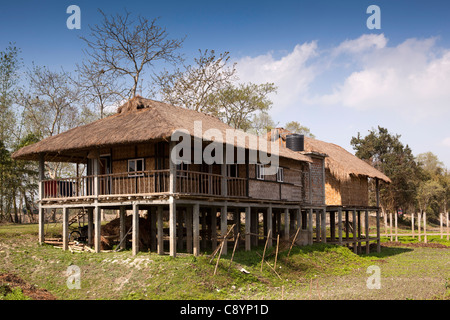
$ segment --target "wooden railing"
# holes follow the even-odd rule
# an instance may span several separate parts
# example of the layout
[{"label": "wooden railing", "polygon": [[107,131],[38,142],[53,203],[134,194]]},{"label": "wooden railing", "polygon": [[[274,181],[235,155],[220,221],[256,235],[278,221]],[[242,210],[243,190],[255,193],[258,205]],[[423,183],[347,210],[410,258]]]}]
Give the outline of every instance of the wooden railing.
[{"label": "wooden railing", "polygon": [[[100,175],[97,176],[98,186],[98,193],[95,192],[95,176],[86,176],[75,178],[64,178],[42,181],[43,185],[43,190],[42,199],[64,198],[87,197],[114,195],[132,195],[153,194],[169,192],[169,182],[170,174],[169,170],[152,170],[150,171],[135,172],[131,175],[127,173],[120,173]],[[201,195],[222,196],[222,176],[217,174],[179,170],[177,172],[176,187],[176,192],[183,194]],[[247,197],[246,184],[247,179],[243,178],[235,178],[227,177],[227,195],[231,197]]]},{"label": "wooden railing", "polygon": [[163,193],[169,191],[169,177],[170,175],[169,170],[152,170],[148,171],[135,172],[132,174],[124,173],[100,175],[98,176],[99,186],[99,195],[125,195],[148,194]]},{"label": "wooden railing", "polygon": [[42,199],[55,198],[87,197],[94,195],[94,176],[82,176],[84,177],[72,178],[64,178],[49,180],[42,180],[43,187]]},{"label": "wooden railing", "polygon": [[227,179],[227,192],[228,196],[233,197],[247,197],[247,178],[229,177]]},{"label": "wooden railing", "polygon": [[213,174],[200,172],[179,170],[177,173],[177,192],[180,193],[198,195],[209,195],[218,196],[222,195],[222,176],[217,174]]}]

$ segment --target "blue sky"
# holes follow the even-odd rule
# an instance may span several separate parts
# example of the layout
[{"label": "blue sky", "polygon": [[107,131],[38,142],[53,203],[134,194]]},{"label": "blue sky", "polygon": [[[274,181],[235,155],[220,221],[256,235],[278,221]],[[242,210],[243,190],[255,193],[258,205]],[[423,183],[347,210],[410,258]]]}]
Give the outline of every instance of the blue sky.
[{"label": "blue sky", "polygon": [[[450,169],[450,131],[448,124],[450,117],[450,1],[378,1],[374,0],[330,1],[191,1],[53,1],[18,0],[1,4],[0,19],[0,51],[11,41],[21,48],[25,70],[33,62],[39,65],[70,70],[83,58],[82,49],[84,44],[78,37],[89,33],[88,25],[99,23],[98,7],[108,14],[120,13],[124,8],[133,13],[138,13],[149,18],[160,17],[160,22],[174,38],[186,37],[182,50],[188,60],[196,55],[198,49],[213,49],[217,51],[230,51],[242,81],[263,82],[275,82],[279,89],[277,95],[273,96],[274,105],[270,114],[281,125],[294,119],[309,127],[319,139],[338,144],[351,151],[350,138],[360,132],[365,135],[370,129],[379,125],[387,127],[390,132],[402,135],[402,142],[410,145],[415,155],[432,150]],[[381,30],[370,30],[366,27],[367,7],[373,3],[381,8]],[[81,8],[81,30],[66,29],[67,8],[72,3]]]}]

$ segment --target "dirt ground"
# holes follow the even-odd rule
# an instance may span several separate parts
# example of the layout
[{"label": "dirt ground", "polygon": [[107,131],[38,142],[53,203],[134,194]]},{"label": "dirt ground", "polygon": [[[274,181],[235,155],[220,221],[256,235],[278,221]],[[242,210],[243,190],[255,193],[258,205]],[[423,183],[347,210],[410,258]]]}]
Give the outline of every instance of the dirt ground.
[{"label": "dirt ground", "polygon": [[12,288],[20,287],[24,295],[34,300],[56,300],[56,297],[55,297],[45,289],[39,289],[32,285],[26,282],[19,277],[15,275],[10,273],[0,274],[0,286],[7,284],[11,290]]}]

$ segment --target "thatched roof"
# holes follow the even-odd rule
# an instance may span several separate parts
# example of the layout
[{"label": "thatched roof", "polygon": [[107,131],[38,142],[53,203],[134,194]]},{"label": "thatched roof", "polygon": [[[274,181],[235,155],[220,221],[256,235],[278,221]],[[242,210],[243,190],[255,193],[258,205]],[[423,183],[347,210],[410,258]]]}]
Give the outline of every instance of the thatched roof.
[{"label": "thatched roof", "polygon": [[[389,184],[391,181],[387,176],[364,161],[360,159],[343,148],[335,144],[326,142],[308,137],[304,137],[304,148],[305,152],[314,152],[324,154],[326,154],[325,163],[326,167],[334,177],[340,181],[344,181],[349,179],[351,175],[356,176],[366,176],[372,178],[377,178]],[[292,133],[284,128],[277,128],[268,133],[267,139],[271,141],[272,133],[278,132],[278,134],[281,139],[281,144],[285,145],[286,136]]]},{"label": "thatched roof", "polygon": [[[40,153],[45,154],[45,161],[64,161],[77,162],[85,160],[88,152],[93,149],[143,143],[153,141],[170,140],[172,133],[181,129],[187,130],[194,138],[194,121],[201,121],[202,133],[195,135],[200,139],[208,129],[218,129],[225,139],[227,130],[232,130],[233,134],[240,137],[253,136],[240,130],[235,130],[215,117],[199,112],[144,98],[138,96],[128,101],[118,109],[117,113],[103,119],[98,120],[86,125],[74,128],[54,136],[49,137],[29,146],[20,149],[11,156],[15,159],[28,160],[38,160]],[[309,162],[310,158],[283,147],[279,151],[279,156]],[[248,149],[253,149],[246,138],[245,143],[239,143],[237,138],[234,145]],[[252,138],[263,139],[254,135]],[[218,138],[216,141],[223,142]],[[267,149],[270,150],[270,143]]]}]

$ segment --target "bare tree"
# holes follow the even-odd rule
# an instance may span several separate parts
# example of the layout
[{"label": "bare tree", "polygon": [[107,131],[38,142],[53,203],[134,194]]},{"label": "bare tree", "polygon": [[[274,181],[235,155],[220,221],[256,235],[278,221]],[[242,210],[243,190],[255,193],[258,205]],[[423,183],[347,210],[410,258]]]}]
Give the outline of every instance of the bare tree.
[{"label": "bare tree", "polygon": [[94,106],[95,113],[99,113],[99,118],[104,118],[106,108],[111,105],[117,104],[118,101],[126,100],[126,90],[123,83],[119,83],[112,73],[107,73],[96,70],[95,65],[90,65],[83,62],[81,65],[77,65],[77,71],[78,77],[72,80],[80,91],[81,97],[85,106]]},{"label": "bare tree", "polygon": [[[88,110],[80,106],[80,96],[78,88],[72,85],[70,79],[70,74],[62,70],[58,72],[50,70],[45,67],[34,66],[27,73],[28,86],[20,90],[17,99],[17,103],[23,107],[22,122],[25,133],[34,133],[38,138],[43,138],[55,135],[72,128],[90,122],[92,118]],[[71,171],[71,167],[57,163],[46,164],[50,176],[54,178],[63,170]]]},{"label": "bare tree", "polygon": [[214,50],[207,50],[203,51],[199,50],[200,56],[194,59],[194,65],[184,66],[184,70],[177,69],[173,74],[166,71],[163,72],[154,79],[160,89],[162,100],[174,105],[177,105],[198,111],[204,111],[208,97],[212,94],[230,85],[232,80],[236,80],[235,70],[236,62],[231,66],[226,65],[230,60],[229,52],[225,52],[216,56]]},{"label": "bare tree", "polygon": [[115,77],[121,77],[123,80],[128,79],[132,84],[127,96],[131,98],[136,96],[139,84],[145,68],[149,66],[154,67],[155,63],[159,61],[173,63],[179,63],[182,57],[176,52],[181,46],[184,39],[169,39],[166,29],[157,25],[157,19],[149,20],[139,15],[137,19],[133,19],[130,13],[126,11],[123,15],[108,16],[99,10],[103,17],[103,21],[98,25],[90,27],[91,33],[89,38],[81,37],[87,44],[88,48],[85,52],[88,58],[87,65],[93,66],[92,70],[94,70],[100,74],[112,75]]}]

